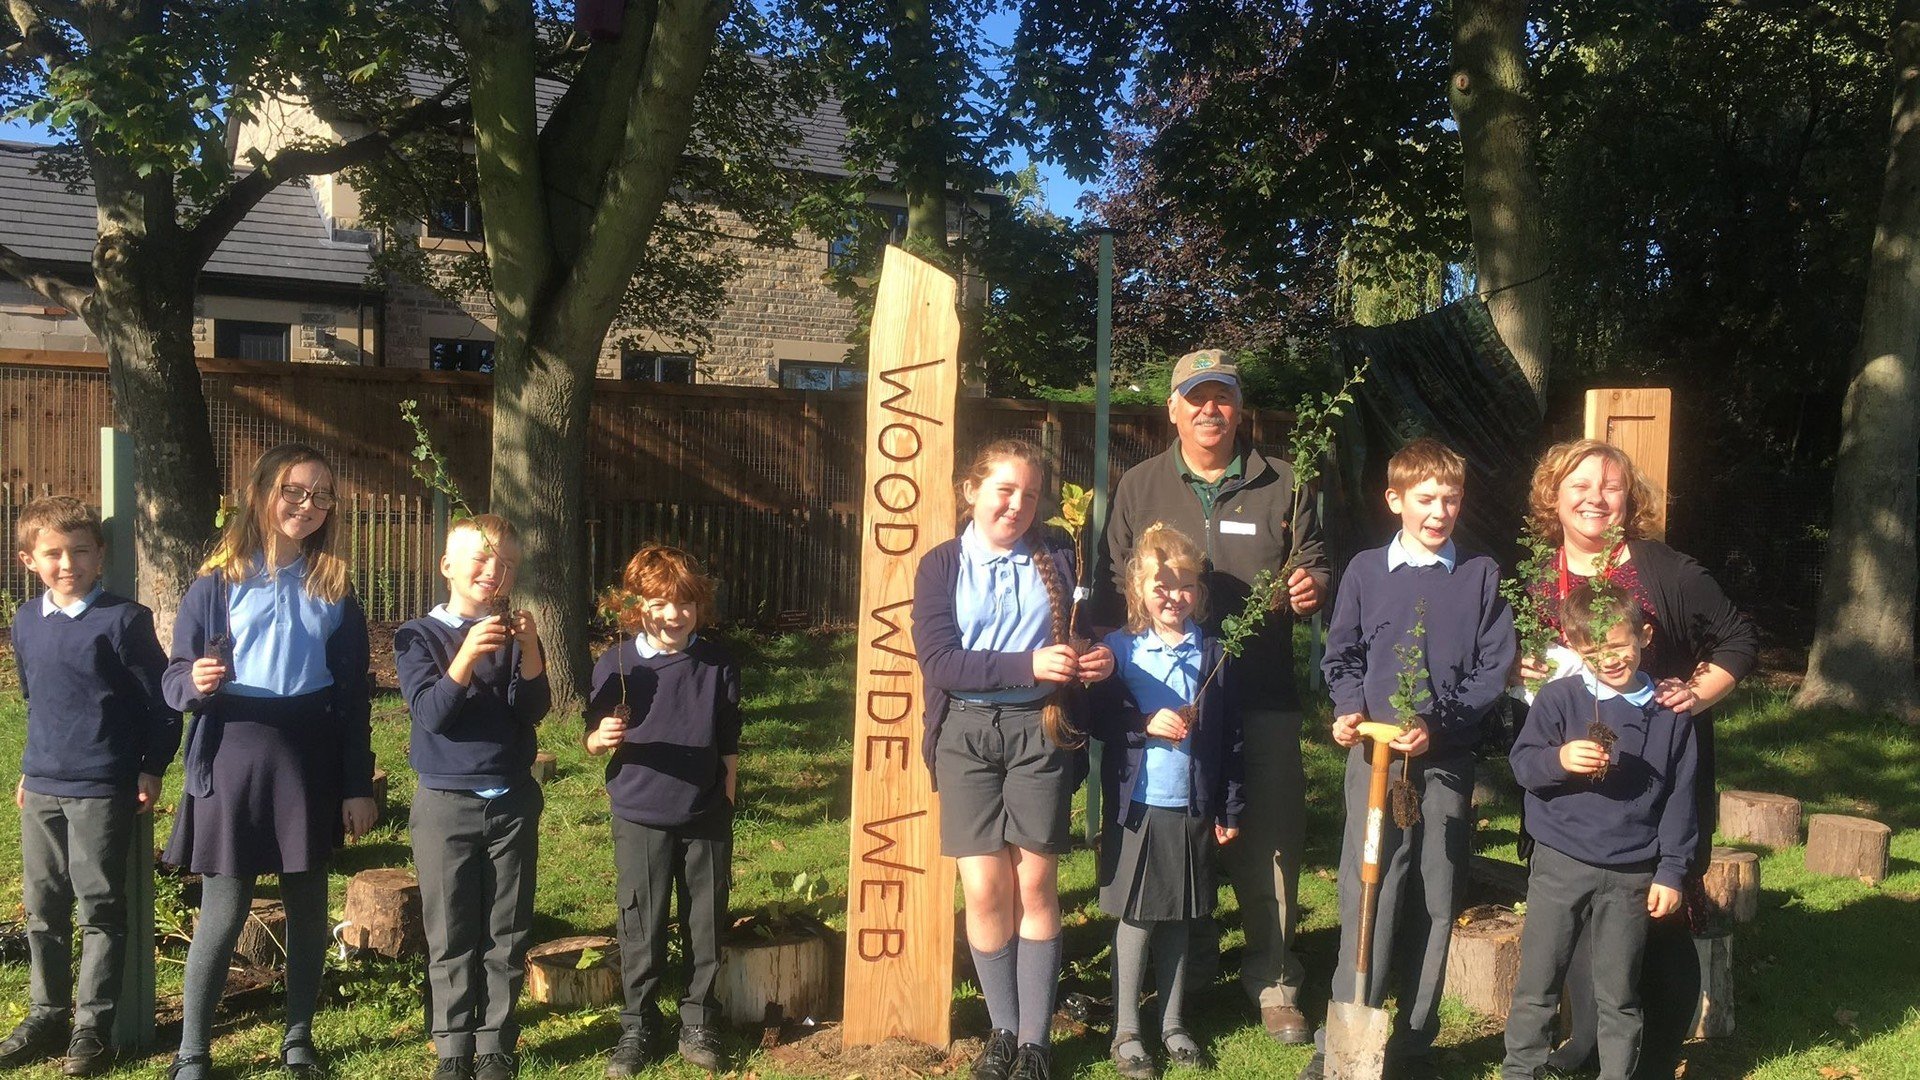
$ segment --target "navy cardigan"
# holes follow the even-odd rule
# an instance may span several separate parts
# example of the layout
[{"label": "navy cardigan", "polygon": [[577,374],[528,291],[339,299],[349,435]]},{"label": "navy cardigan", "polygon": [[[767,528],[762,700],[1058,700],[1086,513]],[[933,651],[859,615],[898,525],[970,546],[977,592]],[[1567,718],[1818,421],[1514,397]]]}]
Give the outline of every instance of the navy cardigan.
[{"label": "navy cardigan", "polygon": [[[926,698],[922,755],[930,772],[933,768],[935,750],[952,692],[984,691],[1035,686],[1030,651],[1006,652],[964,649],[954,609],[961,554],[958,537],[939,544],[921,558],[916,573],[912,610],[912,638]],[[1076,578],[1076,557],[1070,544],[1055,530],[1044,529],[1028,534],[1042,552],[1052,558],[1064,594],[1070,597]],[[1084,705],[1080,694],[1070,689],[1062,697],[1071,722],[1085,730]],[[1074,783],[1084,779],[1088,761],[1083,751],[1076,755]]]},{"label": "navy cardigan", "polygon": [[[1238,828],[1245,809],[1244,784],[1243,728],[1236,711],[1230,707],[1227,679],[1234,666],[1228,663],[1201,694],[1198,716],[1189,734],[1189,814],[1211,818],[1224,827]],[[1102,756],[1102,790],[1113,821],[1125,824],[1149,739],[1145,732],[1148,715],[1142,711],[1118,669],[1113,676],[1093,686],[1089,693],[1090,734],[1107,744]],[[1216,635],[1203,634],[1199,669],[1203,681],[1222,657],[1222,643]]]},{"label": "navy cardigan", "polygon": [[[243,707],[249,699],[222,694],[201,695],[192,683],[192,664],[204,655],[208,639],[227,633],[229,592],[224,575],[219,570],[196,578],[182,599],[175,621],[170,661],[161,681],[167,704],[177,710],[196,714],[188,733],[185,760],[185,792],[203,798],[211,794],[213,758],[218,749],[224,708]],[[341,790],[343,798],[371,797],[374,760],[370,742],[369,644],[364,612],[350,590],[340,602],[344,608],[342,620],[326,642],[327,666],[333,678],[328,703],[342,738],[344,771]]]}]

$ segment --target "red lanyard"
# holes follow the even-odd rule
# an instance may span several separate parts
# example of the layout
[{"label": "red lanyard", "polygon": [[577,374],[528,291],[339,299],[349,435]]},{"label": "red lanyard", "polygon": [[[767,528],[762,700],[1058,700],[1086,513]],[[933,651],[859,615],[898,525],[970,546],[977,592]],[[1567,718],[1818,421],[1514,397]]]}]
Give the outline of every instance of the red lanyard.
[{"label": "red lanyard", "polygon": [[[1558,593],[1556,599],[1564,601],[1571,591],[1571,584],[1564,542],[1557,555],[1558,573]],[[1605,571],[1601,576],[1606,580],[1611,581],[1613,577],[1613,571],[1617,569],[1617,564],[1612,564],[1612,560],[1603,555],[1601,564]]]}]

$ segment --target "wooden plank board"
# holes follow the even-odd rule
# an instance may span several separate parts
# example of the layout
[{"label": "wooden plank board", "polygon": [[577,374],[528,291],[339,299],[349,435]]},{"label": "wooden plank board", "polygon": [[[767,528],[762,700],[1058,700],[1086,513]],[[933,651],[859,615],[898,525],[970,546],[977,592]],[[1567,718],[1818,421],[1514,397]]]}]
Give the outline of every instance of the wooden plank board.
[{"label": "wooden plank board", "polygon": [[1654,539],[1664,539],[1667,521],[1669,457],[1672,416],[1672,390],[1665,388],[1613,388],[1588,390],[1585,398],[1584,437],[1606,442],[1625,451],[1655,492],[1654,524],[1649,534]]},{"label": "wooden plank board", "polygon": [[954,279],[892,246],[885,255],[870,339],[856,692],[843,1039],[847,1046],[868,1045],[897,1035],[942,1048],[950,1041],[955,863],[938,854],[938,804],[921,757],[924,697],[909,632],[915,570],[926,551],[954,535],[955,495],[952,487],[959,334]]}]

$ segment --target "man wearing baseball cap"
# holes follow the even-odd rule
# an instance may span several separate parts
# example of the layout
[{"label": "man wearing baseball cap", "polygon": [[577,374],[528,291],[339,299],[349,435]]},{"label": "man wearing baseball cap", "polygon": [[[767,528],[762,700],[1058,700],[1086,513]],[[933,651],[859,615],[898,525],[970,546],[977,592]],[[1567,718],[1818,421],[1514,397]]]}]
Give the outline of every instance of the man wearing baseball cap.
[{"label": "man wearing baseball cap", "polygon": [[[1309,1043],[1313,1033],[1297,1003],[1304,972],[1293,948],[1305,815],[1300,699],[1293,680],[1292,614],[1304,616],[1321,607],[1330,577],[1318,523],[1308,494],[1295,503],[1290,463],[1268,456],[1240,437],[1241,385],[1235,360],[1216,348],[1181,356],[1174,367],[1167,410],[1177,438],[1166,451],[1131,468],[1119,480],[1094,575],[1099,622],[1116,626],[1124,621],[1125,569],[1136,536],[1158,521],[1178,529],[1199,543],[1208,558],[1202,576],[1210,598],[1207,630],[1217,633],[1221,617],[1241,610],[1255,577],[1263,570],[1277,572],[1292,553],[1296,565],[1284,587],[1285,607],[1248,639],[1226,682],[1244,726],[1247,805],[1240,837],[1220,850],[1240,906],[1246,937],[1240,980],[1270,1035],[1282,1043]],[[1197,935],[1192,951],[1204,969],[1211,969],[1219,947],[1217,929]]]}]

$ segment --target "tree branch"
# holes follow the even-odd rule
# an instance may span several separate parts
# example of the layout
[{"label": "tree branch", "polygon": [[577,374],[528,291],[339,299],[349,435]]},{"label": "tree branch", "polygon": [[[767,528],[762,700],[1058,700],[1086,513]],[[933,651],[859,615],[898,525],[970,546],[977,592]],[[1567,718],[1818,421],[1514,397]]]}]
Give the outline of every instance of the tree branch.
[{"label": "tree branch", "polygon": [[1798,21],[1818,29],[1826,29],[1840,34],[1865,51],[1879,53],[1888,50],[1887,34],[1876,34],[1858,19],[1817,0],[1725,0],[1723,6],[1731,10],[1745,11]]},{"label": "tree branch", "polygon": [[[0,63],[8,64],[43,58],[55,64],[68,63],[74,59],[69,44],[62,34],[49,25],[36,5],[25,0],[5,0],[9,17],[21,39],[0,51]],[[40,5],[61,8],[66,5]]]},{"label": "tree branch", "polygon": [[33,261],[0,243],[0,269],[51,302],[83,316],[92,293],[88,290],[70,283],[58,275],[36,269]]},{"label": "tree branch", "polygon": [[207,210],[189,234],[194,269],[202,268],[224,239],[266,195],[290,178],[333,173],[370,162],[385,154],[397,140],[430,127],[457,123],[471,113],[468,102],[449,102],[458,83],[450,83],[432,98],[415,103],[386,127],[342,143],[321,147],[289,147],[281,150],[228,188]]}]

